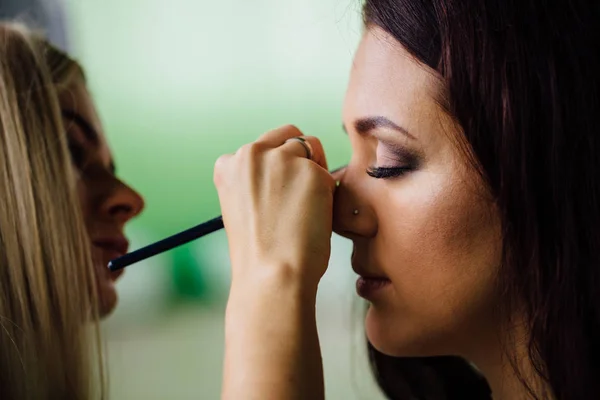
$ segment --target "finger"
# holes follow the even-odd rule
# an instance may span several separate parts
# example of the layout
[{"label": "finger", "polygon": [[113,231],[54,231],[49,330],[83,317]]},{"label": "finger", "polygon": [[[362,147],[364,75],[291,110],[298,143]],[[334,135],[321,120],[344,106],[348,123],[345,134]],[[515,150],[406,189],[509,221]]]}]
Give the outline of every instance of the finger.
[{"label": "finger", "polygon": [[321,142],[317,137],[311,136],[304,136],[304,138],[310,145],[312,149],[312,160],[326,170],[328,170],[328,165],[325,153],[323,146]]},{"label": "finger", "polygon": [[219,157],[216,161],[214,165],[213,174],[213,180],[214,184],[218,187],[221,183],[226,169],[229,164],[231,159],[234,156],[230,154],[226,154]]},{"label": "finger", "polygon": [[[321,142],[316,137],[308,136],[299,136],[306,142],[304,143],[298,140],[289,140],[279,147],[276,150],[298,157],[309,158],[306,156],[310,155],[311,160],[323,168],[327,170],[327,163],[324,151]],[[310,150],[310,154],[307,154],[307,146]]]},{"label": "finger", "polygon": [[339,168],[331,172],[331,174],[336,183],[340,181],[343,177],[346,171],[347,167],[345,166],[340,168]]},{"label": "finger", "polygon": [[292,125],[287,125],[268,132],[260,136],[256,141],[269,147],[274,148],[278,147],[285,143],[289,139],[293,137],[298,137],[304,135],[296,126]]}]

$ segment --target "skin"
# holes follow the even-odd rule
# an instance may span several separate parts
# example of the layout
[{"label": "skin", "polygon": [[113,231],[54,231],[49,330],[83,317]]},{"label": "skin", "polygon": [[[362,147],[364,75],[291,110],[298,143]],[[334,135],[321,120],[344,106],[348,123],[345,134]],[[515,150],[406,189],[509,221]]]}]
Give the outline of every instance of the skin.
[{"label": "skin", "polygon": [[[313,162],[306,160],[303,146],[285,139],[303,134],[291,125],[272,131],[232,155],[222,156],[216,163],[214,176],[229,242],[232,267],[232,283],[226,317],[226,345],[223,399],[252,398],[323,398],[322,371],[314,311],[318,282],[327,268],[331,230],[353,240],[352,268],[360,277],[357,287],[370,303],[365,322],[367,337],[379,351],[396,356],[460,355],[472,361],[486,374],[497,399],[527,398],[505,359],[501,345],[506,328],[493,313],[500,298],[494,289],[501,258],[501,237],[499,217],[493,201],[478,173],[471,166],[458,145],[466,139],[441,104],[444,89],[436,73],[412,57],[402,46],[380,28],[367,29],[356,53],[344,105],[343,122],[354,151],[349,165],[336,177],[326,172],[325,156],[317,138],[305,137],[314,149]],[[384,179],[375,177],[374,167],[387,167],[402,174]],[[516,335],[526,344],[526,331],[515,330]],[[365,285],[378,284],[378,290],[362,291]],[[516,354],[525,354],[518,342]]]},{"label": "skin", "polygon": [[113,159],[104,134],[103,128],[88,90],[83,82],[76,82],[69,89],[64,91],[59,99],[62,111],[76,116],[62,116],[68,136],[73,163],[78,173],[78,193],[89,238],[96,275],[100,315],[104,317],[111,313],[117,305],[118,295],[115,286],[116,281],[124,271],[110,272],[107,267],[109,261],[127,252],[129,244],[124,234],[124,226],[144,209],[144,201],[140,195],[116,176]]}]

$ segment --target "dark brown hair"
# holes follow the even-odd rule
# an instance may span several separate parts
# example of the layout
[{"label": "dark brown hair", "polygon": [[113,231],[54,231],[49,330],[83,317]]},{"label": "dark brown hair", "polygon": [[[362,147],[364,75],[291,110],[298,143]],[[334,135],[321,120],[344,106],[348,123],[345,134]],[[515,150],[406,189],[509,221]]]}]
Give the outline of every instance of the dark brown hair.
[{"label": "dark brown hair", "polygon": [[[497,203],[503,230],[503,259],[498,282],[504,300],[500,311],[508,319],[517,306],[524,307],[530,332],[529,355],[541,380],[548,385],[557,400],[600,398],[600,150],[600,133],[598,128],[600,112],[600,3],[580,0],[470,0],[366,0],[363,13],[366,26],[379,26],[390,34],[421,62],[437,70],[445,82],[452,114],[461,126],[478,167]],[[490,398],[489,388],[485,381],[467,361],[457,357],[393,358],[378,352],[369,343],[369,352],[377,380],[391,399]],[[538,398],[547,394],[536,392]]]}]

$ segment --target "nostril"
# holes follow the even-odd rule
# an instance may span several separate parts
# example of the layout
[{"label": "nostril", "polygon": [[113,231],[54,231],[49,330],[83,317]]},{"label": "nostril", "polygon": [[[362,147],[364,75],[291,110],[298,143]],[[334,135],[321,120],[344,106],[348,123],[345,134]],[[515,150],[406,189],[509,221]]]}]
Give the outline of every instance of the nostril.
[{"label": "nostril", "polygon": [[111,215],[127,214],[131,214],[133,211],[133,207],[129,205],[124,204],[120,204],[118,205],[112,206],[109,211]]}]

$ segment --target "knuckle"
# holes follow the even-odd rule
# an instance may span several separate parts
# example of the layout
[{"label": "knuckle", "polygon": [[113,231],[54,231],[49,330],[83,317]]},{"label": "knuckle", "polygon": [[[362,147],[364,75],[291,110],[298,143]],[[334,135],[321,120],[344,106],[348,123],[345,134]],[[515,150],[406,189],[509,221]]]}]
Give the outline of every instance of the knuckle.
[{"label": "knuckle", "polygon": [[336,187],[335,182],[327,172],[320,168],[312,168],[311,179],[311,184],[319,194],[325,195],[332,194]]},{"label": "knuckle", "polygon": [[244,157],[245,156],[250,152],[250,148],[251,144],[249,143],[243,145],[237,150],[236,155],[236,156],[240,157]]},{"label": "knuckle", "polygon": [[213,173],[213,180],[214,184],[218,187],[223,183],[224,172],[227,166],[230,157],[225,155],[221,155],[223,156],[218,157],[214,164]]},{"label": "knuckle", "polygon": [[286,152],[281,150],[281,148],[276,148],[269,151],[266,155],[266,162],[272,166],[268,168],[280,168],[284,165],[288,165],[290,160],[290,156]]},{"label": "knuckle", "polygon": [[312,169],[312,165],[308,165],[308,167],[303,174],[304,179],[307,185],[312,188],[319,189],[322,184],[322,180],[317,171],[313,168]]},{"label": "knuckle", "polygon": [[271,152],[271,160],[278,164],[285,163],[290,157],[286,152],[279,149],[276,150],[278,151],[275,151]]},{"label": "knuckle", "polygon": [[264,150],[264,146],[259,142],[252,142],[242,146],[238,151],[239,156],[244,160],[253,159],[259,156]]},{"label": "knuckle", "polygon": [[297,136],[302,136],[303,134],[299,128],[295,125],[291,124],[287,124],[280,128],[281,131],[289,132],[294,134]]},{"label": "knuckle", "polygon": [[306,136],[305,138],[310,144],[312,148],[313,152],[313,160],[319,164],[323,166],[326,164],[325,154],[324,152],[324,148],[321,141],[317,137],[313,136]]}]

